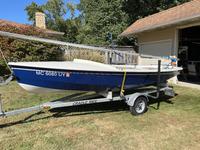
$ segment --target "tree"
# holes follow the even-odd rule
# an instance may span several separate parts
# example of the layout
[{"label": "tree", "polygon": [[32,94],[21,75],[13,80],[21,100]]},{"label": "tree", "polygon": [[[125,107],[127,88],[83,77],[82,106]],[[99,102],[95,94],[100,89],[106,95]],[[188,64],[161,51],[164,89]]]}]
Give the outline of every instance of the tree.
[{"label": "tree", "polygon": [[79,36],[78,34],[77,39],[79,43],[83,43],[95,45],[106,45],[110,42],[106,40],[106,36],[107,36],[109,32],[112,33],[113,39],[118,39],[118,35],[127,27],[127,21],[128,17],[125,12],[122,11],[122,5],[124,1],[125,0],[98,0],[94,1],[88,0],[80,0],[80,3],[78,7],[81,13],[81,23],[82,23],[81,27],[79,31]]},{"label": "tree", "polygon": [[28,19],[34,23],[35,23],[35,14],[37,11],[45,13],[46,17],[47,28],[55,30],[60,31],[64,30],[65,26],[64,19],[64,15],[66,14],[65,3],[64,4],[63,0],[48,0],[46,4],[42,5],[38,5],[34,2],[33,2],[28,6],[24,9],[27,11]]},{"label": "tree", "polygon": [[38,12],[43,12],[43,6],[40,6],[35,3],[36,2],[32,2],[32,3],[24,9],[27,11],[28,19],[29,20],[33,22],[34,25],[35,23],[35,13]]},{"label": "tree", "polygon": [[77,43],[77,37],[79,34],[80,20],[79,18],[76,18],[71,20],[67,20],[65,21],[66,25],[65,32],[65,37],[66,41],[72,42],[73,43]]},{"label": "tree", "polygon": [[70,12],[71,17],[70,18],[71,20],[74,19],[75,16],[76,6],[75,4],[69,2],[68,4],[67,2],[67,8]]},{"label": "tree", "polygon": [[65,24],[64,15],[66,14],[65,3],[64,4],[63,0],[49,0],[43,7],[44,13],[45,11],[47,22],[46,20],[47,26],[47,27],[54,30],[61,31],[61,33],[64,29],[65,31]]},{"label": "tree", "polygon": [[66,25],[65,32],[64,30],[65,34],[65,39],[70,42],[75,43],[77,42],[76,36],[79,34],[79,28],[81,24],[79,15],[78,17],[75,17],[75,11],[77,10],[77,6],[74,4],[69,2],[69,3],[66,4],[67,8],[67,14],[69,14],[69,19],[68,19],[65,21]]},{"label": "tree", "polygon": [[[64,38],[65,41],[72,42],[76,42],[76,36],[77,36],[80,23],[79,17],[75,17],[76,5],[70,2],[66,3],[65,4],[63,0],[48,0],[46,4],[40,5],[40,6],[33,2],[28,6],[27,6],[25,10],[26,10],[30,21],[34,21],[35,19],[35,12],[39,10],[40,10],[45,13],[46,17],[46,20],[47,28],[50,29],[58,31],[63,32],[65,33]],[[70,16],[67,18],[66,16],[69,11]]]}]

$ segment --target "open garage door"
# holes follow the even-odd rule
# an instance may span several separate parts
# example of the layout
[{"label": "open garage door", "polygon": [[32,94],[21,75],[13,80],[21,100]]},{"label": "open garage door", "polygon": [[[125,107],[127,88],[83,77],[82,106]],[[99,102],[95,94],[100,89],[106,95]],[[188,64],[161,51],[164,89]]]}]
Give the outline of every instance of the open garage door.
[{"label": "open garage door", "polygon": [[139,46],[139,53],[144,54],[158,56],[170,56],[171,54],[172,49],[173,45],[172,40],[169,39],[169,40],[156,41],[150,42],[141,43]]},{"label": "open garage door", "polygon": [[179,62],[179,66],[182,66],[184,70],[183,71],[179,77],[179,80],[187,81],[192,82],[200,83],[200,26],[196,26],[194,27],[185,28],[180,30],[179,31],[179,49],[178,54]]}]

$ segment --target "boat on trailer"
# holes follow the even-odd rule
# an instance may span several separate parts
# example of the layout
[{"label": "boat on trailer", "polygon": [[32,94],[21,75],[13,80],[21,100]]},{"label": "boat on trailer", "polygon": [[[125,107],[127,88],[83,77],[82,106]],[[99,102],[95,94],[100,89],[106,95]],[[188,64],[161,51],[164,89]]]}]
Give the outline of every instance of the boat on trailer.
[{"label": "boat on trailer", "polygon": [[[50,109],[65,107],[77,106],[81,105],[99,103],[117,101],[124,101],[130,108],[131,113],[135,115],[139,115],[146,112],[149,98],[158,99],[161,92],[168,96],[174,96],[175,94],[172,88],[171,88],[166,84],[167,80],[179,74],[179,72],[183,68],[173,66],[169,63],[164,65],[161,65],[160,57],[153,57],[154,58],[158,59],[158,64],[154,65],[138,65],[127,63],[123,65],[109,64],[96,62],[87,60],[75,59],[73,61],[53,62],[10,62],[9,65],[12,70],[12,75],[5,81],[0,81],[0,86],[6,85],[15,77],[21,87],[28,91],[38,93],[69,90],[90,91],[94,91],[104,97],[100,98],[96,98],[71,101],[59,100],[49,102],[28,108],[24,108],[6,112],[3,109],[0,93],[0,117],[5,117],[27,112],[40,111]],[[28,36],[19,34],[0,31],[0,36],[3,36],[11,38],[41,42],[57,45],[67,47],[71,46],[76,48],[87,49],[94,51],[99,51],[105,54],[111,58],[105,60],[112,60],[111,56],[114,54],[120,56],[124,56],[125,63],[131,58],[135,58],[138,54],[102,48],[70,43],[35,37]],[[145,90],[142,92],[136,92],[131,89],[136,89],[140,87],[145,87],[151,85],[155,85],[155,90]],[[123,94],[124,89],[128,89],[132,91],[130,94]],[[121,90],[119,94],[114,96],[113,92]],[[151,56],[143,55],[143,57],[152,58]]]},{"label": "boat on trailer", "polygon": [[[150,98],[159,99],[161,91],[165,95],[173,97],[175,94],[172,88],[168,87],[166,80],[178,74],[178,72],[183,68],[175,67],[171,66],[161,65],[161,61],[158,61],[158,66],[154,66],[124,65],[108,65],[91,61],[75,59],[74,61],[64,62],[27,62],[9,63],[9,65],[12,69],[17,80],[22,87],[27,90],[31,92],[43,93],[47,92],[69,90],[82,90],[94,91],[103,96],[104,97],[98,98],[93,98],[80,100],[66,101],[66,99],[61,99],[41,104],[36,106],[25,108],[15,110],[6,112],[3,109],[0,95],[0,117],[5,117],[19,114],[28,112],[48,110],[65,107],[78,106],[82,105],[109,102],[120,101],[124,101],[130,108],[131,114],[135,115],[139,115],[145,113],[148,109],[147,105]],[[136,89],[139,87],[144,87],[148,85],[155,85],[156,88],[152,90],[145,90],[141,92],[133,91],[129,94],[125,94],[120,92],[120,94],[114,95],[114,91],[121,88],[121,92],[124,89]],[[157,107],[159,109],[159,101]]]},{"label": "boat on trailer", "polygon": [[[158,65],[141,66],[143,65],[115,65],[105,64],[87,60],[76,59],[72,61],[52,62],[12,62],[8,64],[12,69],[15,77],[21,87],[30,92],[40,93],[58,91],[68,90],[89,91],[101,92],[102,91],[114,91],[120,89],[124,79],[124,89],[128,89],[141,87],[149,85],[154,85],[157,83],[157,79]],[[167,80],[177,75],[182,68],[162,65],[160,69],[160,82],[165,84]]]}]

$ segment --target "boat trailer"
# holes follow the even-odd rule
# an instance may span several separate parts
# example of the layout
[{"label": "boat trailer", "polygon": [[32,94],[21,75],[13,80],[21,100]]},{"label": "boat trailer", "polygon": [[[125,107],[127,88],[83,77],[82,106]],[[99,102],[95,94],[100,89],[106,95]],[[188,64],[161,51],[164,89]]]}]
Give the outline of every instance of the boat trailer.
[{"label": "boat trailer", "polygon": [[[23,113],[33,112],[40,111],[44,111],[59,108],[67,107],[84,105],[91,104],[107,102],[121,101],[125,101],[125,102],[130,108],[130,110],[131,114],[135,115],[139,115],[144,113],[147,109],[147,104],[149,100],[149,98],[157,99],[160,97],[160,93],[163,92],[164,94],[165,95],[173,97],[175,95],[173,89],[170,87],[166,86],[166,87],[161,88],[158,93],[157,89],[155,90],[146,91],[142,92],[138,92],[131,94],[126,95],[122,97],[123,96],[112,96],[112,92],[108,92],[108,93],[107,97],[103,98],[99,98],[83,100],[75,101],[62,101],[64,100],[53,101],[41,104],[36,106],[25,108],[15,110],[6,112],[3,109],[3,107],[1,97],[0,98],[0,117],[6,117],[16,115]],[[153,96],[153,94],[155,95],[156,93],[156,96]]]}]

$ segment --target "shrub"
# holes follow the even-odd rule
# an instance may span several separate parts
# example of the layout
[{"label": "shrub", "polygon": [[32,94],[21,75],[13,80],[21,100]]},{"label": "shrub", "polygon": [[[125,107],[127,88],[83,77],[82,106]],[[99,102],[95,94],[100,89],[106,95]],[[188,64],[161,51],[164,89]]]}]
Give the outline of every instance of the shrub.
[{"label": "shrub", "polygon": [[[44,61],[57,60],[61,60],[62,58],[63,53],[59,48],[58,46],[36,42],[28,41],[24,41],[16,39],[12,39],[3,37],[0,37],[0,47],[4,54],[8,62],[13,61],[15,62],[20,61]],[[0,26],[0,30],[3,31],[11,32],[16,33],[27,35],[31,35],[39,37],[48,38],[48,35],[45,33],[41,29],[32,27],[33,26],[28,26],[24,25],[22,29],[22,27],[19,28],[14,25],[9,25],[5,24],[1,25]],[[0,76],[2,76],[6,74],[8,74],[9,70],[7,68],[5,63],[2,58],[2,56],[0,56]]]}]

